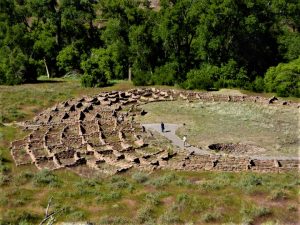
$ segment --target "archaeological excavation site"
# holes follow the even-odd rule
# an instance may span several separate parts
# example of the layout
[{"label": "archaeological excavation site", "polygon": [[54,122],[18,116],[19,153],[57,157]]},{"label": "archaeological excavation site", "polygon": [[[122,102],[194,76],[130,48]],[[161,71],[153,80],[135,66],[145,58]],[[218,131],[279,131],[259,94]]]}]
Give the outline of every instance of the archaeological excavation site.
[{"label": "archaeological excavation site", "polygon": [[248,146],[240,145],[230,145],[216,144],[208,147],[214,151],[206,153],[201,153],[194,151],[188,151],[183,148],[170,149],[156,141],[159,131],[155,134],[135,119],[148,113],[142,108],[146,104],[162,101],[211,102],[252,102],[257,104],[276,105],[283,107],[300,107],[296,103],[278,100],[274,97],[270,99],[256,96],[216,95],[209,93],[172,90],[161,90],[154,88],[142,88],[126,91],[103,92],[93,97],[83,97],[79,99],[72,99],[58,104],[40,113],[31,121],[27,121],[21,124],[22,128],[31,133],[23,139],[11,142],[11,153],[16,165],[34,164],[39,169],[55,170],[62,169],[70,169],[81,175],[90,175],[95,172],[110,175],[125,172],[131,169],[150,171],[161,169],[195,171],[230,171],[235,172],[244,171],[267,172],[278,172],[297,171],[299,167],[299,158],[257,158],[240,154],[234,154],[238,151],[242,152]]}]

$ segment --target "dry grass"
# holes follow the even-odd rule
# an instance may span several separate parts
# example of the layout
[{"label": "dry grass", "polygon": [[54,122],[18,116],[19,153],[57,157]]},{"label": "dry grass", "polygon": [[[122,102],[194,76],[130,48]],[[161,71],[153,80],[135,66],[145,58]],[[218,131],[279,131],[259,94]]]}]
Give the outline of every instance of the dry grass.
[{"label": "dry grass", "polygon": [[79,80],[69,79],[63,79],[57,78],[48,80],[49,79],[40,80],[40,83],[34,84],[27,84],[15,86],[0,86],[0,122],[4,122],[4,123],[29,119],[42,110],[47,108],[59,102],[72,98],[85,95],[95,95],[102,91],[121,90],[126,90],[134,87],[132,83],[124,81],[120,82],[115,82],[113,86],[102,88],[84,88],[80,86]]},{"label": "dry grass", "polygon": [[174,102],[161,102],[148,104],[142,107],[150,113],[145,116],[138,119],[143,123],[159,123],[163,121],[166,123],[187,124],[178,129],[178,136],[187,135],[189,143],[197,146],[204,147],[214,143],[244,143],[256,145],[267,150],[258,154],[269,155],[277,155],[296,156],[298,152],[299,118],[298,109],[280,106],[270,106],[251,103],[232,103],[220,102],[204,103],[202,102],[188,103],[180,101]]},{"label": "dry grass", "polygon": [[[9,150],[9,141],[20,138],[26,134],[14,127],[5,126],[0,128],[0,224],[38,224],[41,220],[49,198],[53,196],[54,207],[62,207],[66,209],[62,215],[57,218],[58,222],[67,221],[90,221],[99,224],[138,224],[145,221],[149,224],[225,224],[240,224],[246,220],[253,223],[262,223],[266,221],[276,221],[280,224],[296,224],[298,219],[298,201],[299,178],[297,174],[271,174],[204,172],[190,172],[156,171],[151,174],[138,174],[134,171],[119,176],[107,177],[96,176],[89,178],[83,178],[67,170],[57,171],[52,173],[38,172],[33,165],[16,167],[12,160]],[[9,122],[16,120],[30,119],[38,112],[60,101],[83,95],[92,95],[104,90],[121,90],[132,88],[131,84],[127,82],[118,83],[114,86],[102,89],[81,88],[77,80],[65,80],[57,79],[64,82],[31,84],[11,87],[0,86],[0,106],[2,121]],[[192,138],[193,129],[198,129],[196,134],[204,135],[208,128],[201,130],[204,125],[208,127],[210,122],[214,122],[211,126],[220,128],[218,132],[226,134],[237,126],[232,118],[246,118],[246,123],[260,124],[260,119],[266,118],[265,125],[274,120],[264,115],[275,115],[267,110],[262,112],[249,106],[253,113],[259,111],[258,115],[247,113],[242,109],[236,117],[234,114],[240,106],[233,108],[216,104],[203,107],[197,104],[188,106],[181,102],[150,104],[145,106],[149,114],[143,119],[153,122],[158,122],[162,119],[166,122],[186,123],[184,130],[179,130],[179,135],[186,132],[191,132],[188,138]],[[275,110],[280,116],[279,124],[283,123],[288,130],[296,126],[290,123],[295,112]],[[235,123],[230,127],[220,129],[222,120]],[[169,145],[168,141],[158,137],[154,142]],[[195,121],[200,121],[200,125],[194,125]],[[284,198],[279,194],[284,192]],[[279,191],[272,194],[275,189]],[[263,127],[263,131],[269,130]]]}]

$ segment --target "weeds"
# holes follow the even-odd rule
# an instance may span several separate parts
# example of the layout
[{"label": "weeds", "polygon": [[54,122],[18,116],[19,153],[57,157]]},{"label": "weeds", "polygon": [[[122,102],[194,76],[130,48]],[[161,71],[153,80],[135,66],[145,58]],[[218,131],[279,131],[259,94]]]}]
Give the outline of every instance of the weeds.
[{"label": "weeds", "polygon": [[270,199],[275,201],[278,200],[284,200],[288,198],[288,195],[286,191],[279,189],[280,190],[276,189],[275,190],[271,190],[273,191],[271,192],[269,197]]},{"label": "weeds", "polygon": [[164,192],[151,192],[147,194],[146,193],[145,199],[148,204],[152,205],[157,206],[161,203],[160,199],[164,196],[168,195],[168,193]]},{"label": "weeds", "polygon": [[29,182],[33,179],[34,175],[32,172],[28,171],[23,171],[18,175],[17,175],[15,179],[15,183],[19,185],[23,185]]},{"label": "weeds", "polygon": [[249,206],[247,206],[244,204],[241,209],[240,212],[243,217],[243,222],[246,224],[252,224],[255,219],[262,217],[271,215],[272,213],[272,211],[268,208],[262,206],[258,207],[254,206],[255,205]]},{"label": "weeds", "polygon": [[121,199],[122,195],[121,192],[117,191],[111,191],[113,192],[105,193],[100,193],[98,197],[96,197],[96,201],[99,203],[108,202],[115,201]]},{"label": "weeds", "polygon": [[176,206],[172,205],[174,206],[172,206],[161,215],[158,219],[158,224],[178,224],[182,222],[177,212],[176,211]]},{"label": "weeds", "polygon": [[69,220],[74,221],[81,221],[86,219],[87,218],[87,214],[84,211],[80,210],[71,210],[71,212],[66,215],[68,216],[66,216]]},{"label": "weeds", "polygon": [[118,216],[106,216],[102,218],[101,218],[99,222],[99,225],[123,225],[125,224],[127,225],[134,224],[132,223],[126,218],[125,218]]},{"label": "weeds", "polygon": [[0,172],[0,187],[3,186],[8,185],[9,184],[11,180],[11,176],[10,175],[2,174]]},{"label": "weeds", "polygon": [[201,218],[202,221],[207,223],[211,222],[215,222],[221,217],[220,214],[213,212],[208,212],[204,214],[203,214]]},{"label": "weeds", "polygon": [[39,221],[39,217],[38,217],[34,214],[27,212],[19,213],[15,210],[7,210],[0,218],[0,225],[6,225],[23,224],[27,224],[25,225],[31,224],[29,225],[35,224]]},{"label": "weeds", "polygon": [[62,182],[58,179],[59,178],[50,171],[48,170],[41,170],[35,174],[33,178],[33,182],[35,186],[43,186],[56,187],[60,187]]},{"label": "weeds", "polygon": [[156,187],[156,188],[160,188],[168,185],[172,182],[176,180],[177,180],[178,177],[173,173],[168,173],[160,177],[158,177],[152,180],[151,181],[150,179],[148,183]]},{"label": "weeds", "polygon": [[243,175],[239,182],[235,185],[236,187],[242,189],[240,190],[245,190],[247,192],[254,192],[257,187],[262,185],[263,183],[262,177],[259,175],[251,173],[247,173]]},{"label": "weeds", "polygon": [[139,224],[145,224],[143,223],[154,221],[154,219],[153,210],[151,206],[147,205],[141,208],[137,211],[136,220],[138,223]]},{"label": "weeds", "polygon": [[288,206],[288,211],[293,212],[297,212],[298,210],[297,206],[293,205],[289,205],[291,206]]},{"label": "weeds", "polygon": [[130,185],[128,181],[123,177],[119,176],[115,176],[111,178],[111,180],[110,185],[112,189],[124,189],[130,187]]},{"label": "weeds", "polygon": [[132,179],[136,181],[138,183],[145,183],[148,179],[149,177],[150,176],[142,172],[137,172],[132,175]]}]

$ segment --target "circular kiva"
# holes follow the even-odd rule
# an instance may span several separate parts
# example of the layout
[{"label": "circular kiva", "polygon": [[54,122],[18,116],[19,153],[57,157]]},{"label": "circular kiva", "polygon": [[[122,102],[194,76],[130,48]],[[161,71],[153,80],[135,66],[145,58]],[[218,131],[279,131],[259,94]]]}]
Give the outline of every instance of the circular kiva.
[{"label": "circular kiva", "polygon": [[76,172],[86,170],[90,172],[96,171],[107,174],[113,174],[123,172],[133,168],[143,170],[166,169],[196,171],[204,170],[223,171],[283,172],[298,169],[299,159],[291,158],[280,159],[272,158],[255,158],[236,156],[228,156],[221,154],[179,150],[170,151],[163,146],[158,146],[147,142],[150,131],[134,120],[135,116],[148,113],[141,108],[143,104],[160,101],[184,100],[189,102],[196,101],[256,102],[262,104],[277,104],[286,107],[299,107],[296,103],[283,101],[273,97],[269,99],[255,96],[244,96],[216,95],[206,92],[199,92],[168,90],[160,90],[153,88],[145,88],[126,91],[103,92],[93,97],[86,97],[68,100],[42,112],[31,121],[26,121],[22,126],[32,132],[24,139],[11,142],[11,153],[17,165],[30,164],[35,164],[38,169],[47,169],[52,170],[66,168],[72,169]]}]

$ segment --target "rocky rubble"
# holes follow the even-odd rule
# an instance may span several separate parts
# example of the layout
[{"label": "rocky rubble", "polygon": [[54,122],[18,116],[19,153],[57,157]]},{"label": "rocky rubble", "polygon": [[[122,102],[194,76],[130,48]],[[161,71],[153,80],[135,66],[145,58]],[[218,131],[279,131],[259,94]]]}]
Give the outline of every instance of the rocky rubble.
[{"label": "rocky rubble", "polygon": [[242,96],[214,95],[210,93],[170,90],[160,90],[152,88],[136,89],[128,91],[120,91],[104,92],[92,97],[83,97],[79,99],[70,99],[40,113],[31,121],[24,122],[24,129],[32,130],[30,135],[21,140],[17,140],[11,143],[11,153],[17,165],[35,164],[38,169],[46,169],[53,170],[65,168],[75,169],[83,167],[109,174],[124,172],[132,168],[147,170],[162,168],[182,170],[210,170],[233,171],[243,171],[248,170],[262,172],[276,172],[298,170],[299,160],[264,160],[252,159],[245,157],[223,156],[215,153],[210,155],[198,155],[181,152],[171,154],[167,151],[155,146],[149,146],[157,149],[157,154],[149,153],[143,149],[148,146],[146,140],[147,134],[145,128],[133,120],[136,115],[144,116],[146,112],[140,107],[144,104],[160,101],[182,100],[191,102],[198,101],[255,102],[263,104],[277,104],[292,107],[298,105],[291,102],[282,102],[277,99],[267,99],[262,97]]}]

